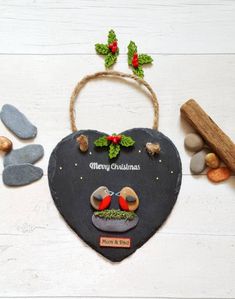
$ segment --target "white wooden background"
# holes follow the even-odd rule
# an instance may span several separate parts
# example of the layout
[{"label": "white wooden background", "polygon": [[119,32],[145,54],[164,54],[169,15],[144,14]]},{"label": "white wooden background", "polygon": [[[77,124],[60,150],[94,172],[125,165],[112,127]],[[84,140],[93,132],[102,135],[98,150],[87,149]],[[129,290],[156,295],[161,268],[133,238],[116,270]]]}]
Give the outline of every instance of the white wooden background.
[{"label": "white wooden background", "polygon": [[[0,181],[0,297],[43,298],[227,298],[235,297],[235,176],[220,185],[209,184],[205,175],[192,176],[189,171],[190,154],[184,151],[183,143],[184,135],[192,129],[180,119],[179,107],[189,98],[194,97],[226,132],[235,140],[235,1],[227,0],[171,0],[100,1],[90,0],[42,0],[0,0],[0,104],[10,103],[20,108],[39,127],[38,137],[32,142],[44,144],[45,156],[37,165],[45,169],[43,179],[27,187],[7,188]],[[129,72],[126,61],[126,47],[130,39],[136,41],[140,52],[150,53],[154,58],[154,66],[145,70],[145,77],[158,94],[160,106],[160,130],[171,138],[180,151],[183,165],[183,183],[177,203],[166,223],[145,245],[129,258],[118,264],[112,264],[85,245],[68,227],[58,213],[51,198],[47,182],[47,166],[50,153],[59,140],[70,133],[68,114],[69,97],[76,82],[85,75],[103,69],[103,60],[94,53],[94,43],[105,41],[107,31],[113,27],[118,35],[121,54],[114,69]],[[91,84],[82,93],[78,114],[80,128],[94,128],[111,133],[138,126],[146,127],[152,125],[152,109],[150,101],[140,92],[118,82],[103,81]],[[12,138],[15,148],[28,144],[15,138],[0,123],[0,134]]]}]

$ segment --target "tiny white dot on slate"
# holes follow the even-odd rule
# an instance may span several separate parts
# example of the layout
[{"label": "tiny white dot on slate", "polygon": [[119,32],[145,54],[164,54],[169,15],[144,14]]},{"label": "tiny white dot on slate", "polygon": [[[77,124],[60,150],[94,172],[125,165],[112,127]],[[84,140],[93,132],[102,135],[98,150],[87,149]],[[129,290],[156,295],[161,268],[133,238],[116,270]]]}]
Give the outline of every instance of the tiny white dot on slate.
[{"label": "tiny white dot on slate", "polygon": [[89,152],[89,155],[92,155],[92,152]]},{"label": "tiny white dot on slate", "polygon": [[175,172],[171,171],[171,175],[172,174]]},{"label": "tiny white dot on slate", "polygon": [[139,150],[139,153],[141,153],[141,150]]},{"label": "tiny white dot on slate", "polygon": [[83,178],[84,177],[80,177],[81,181]]},{"label": "tiny white dot on slate", "polygon": [[77,167],[78,164],[77,163],[73,164]]},{"label": "tiny white dot on slate", "polygon": [[156,180],[159,180],[159,177],[156,177]]},{"label": "tiny white dot on slate", "polygon": [[163,160],[159,160],[159,163],[163,162],[161,161]]},{"label": "tiny white dot on slate", "polygon": [[59,169],[62,170],[63,169],[60,165]]}]

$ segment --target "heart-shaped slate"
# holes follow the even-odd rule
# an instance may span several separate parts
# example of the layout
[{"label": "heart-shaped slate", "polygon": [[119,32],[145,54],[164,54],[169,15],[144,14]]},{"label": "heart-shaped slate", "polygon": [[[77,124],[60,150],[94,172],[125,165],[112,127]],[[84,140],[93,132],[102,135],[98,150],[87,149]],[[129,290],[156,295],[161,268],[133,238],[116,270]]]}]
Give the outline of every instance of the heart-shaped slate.
[{"label": "heart-shaped slate", "polygon": [[[119,155],[116,159],[109,160],[108,153],[104,148],[96,148],[93,144],[94,140],[107,134],[92,130],[84,130],[73,133],[63,139],[56,147],[52,153],[50,158],[48,170],[49,185],[53,199],[59,211],[71,228],[90,246],[105,257],[112,261],[117,262],[122,260],[133,253],[149,239],[163,223],[170,213],[175,203],[180,189],[182,173],[180,157],[176,148],[169,138],[158,131],[150,129],[136,128],[120,133],[132,137],[135,141],[134,147],[126,149],[122,148]],[[90,197],[93,191],[100,186],[107,186],[109,190],[116,192],[120,191],[123,187],[128,186],[132,188],[138,195],[140,202],[139,208],[136,212],[139,218],[138,225],[131,230],[121,233],[115,233],[103,232],[97,229],[92,223],[92,216],[94,211],[90,203]],[[131,242],[131,248],[112,248],[100,247],[99,241],[101,236],[112,237],[130,238]],[[88,136],[89,142],[89,150],[85,153],[80,152],[76,139],[81,134]],[[161,147],[160,154],[151,157],[146,151],[145,146],[147,142],[159,143]],[[119,209],[117,197],[113,196],[110,208]]]}]

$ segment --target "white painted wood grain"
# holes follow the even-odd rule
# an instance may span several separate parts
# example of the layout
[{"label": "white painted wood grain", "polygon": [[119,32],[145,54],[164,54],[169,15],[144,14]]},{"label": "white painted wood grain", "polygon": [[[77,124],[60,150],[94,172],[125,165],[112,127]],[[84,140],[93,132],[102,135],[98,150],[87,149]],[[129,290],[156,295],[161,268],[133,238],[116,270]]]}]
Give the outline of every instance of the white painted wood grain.
[{"label": "white painted wood grain", "polygon": [[235,43],[234,39],[235,33],[235,1],[223,0],[187,0],[183,1],[161,0],[156,1],[152,0],[145,1],[137,0],[124,1],[126,0],[81,1],[71,0],[66,1],[60,0],[43,0],[39,1],[27,0],[22,1],[12,0],[0,0],[0,53],[78,53],[83,54],[94,53],[93,43],[105,41],[106,32],[111,28],[115,29],[118,35],[121,52],[126,54],[126,47],[130,40],[135,40],[139,46],[140,52],[156,53],[235,53]]},{"label": "white painted wood grain", "polygon": [[[205,176],[191,176],[188,168],[190,156],[183,148],[183,137],[192,129],[179,118],[179,107],[189,98],[196,98],[214,120],[235,140],[234,122],[235,66],[235,2],[227,0],[153,1],[94,1],[56,0],[44,1],[22,0],[0,1],[0,105],[10,103],[19,107],[38,126],[39,134],[33,143],[42,143],[45,148],[45,157],[36,164],[43,168],[45,174],[42,180],[24,188],[8,188],[0,182],[0,297],[45,298],[145,298],[235,298],[235,225],[234,176],[227,181],[216,186],[208,182]],[[74,85],[86,74],[103,69],[103,60],[94,54],[94,43],[104,40],[108,28],[114,28],[118,33],[121,55],[115,69],[128,72],[125,53],[127,44],[131,38],[137,42],[140,51],[152,53],[155,61],[153,67],[145,69],[146,79],[158,94],[160,106],[160,130],[172,139],[179,149],[183,165],[183,180],[181,192],[173,211],[163,227],[140,249],[133,255],[119,264],[110,263],[86,246],[67,226],[56,210],[50,195],[47,183],[47,166],[50,153],[59,140],[70,133],[68,118],[68,101]],[[77,114],[79,127],[95,129],[111,133],[138,126],[150,128],[152,121],[152,108],[149,99],[138,90],[120,82],[102,80],[92,83],[82,92]],[[0,135],[6,135],[12,139],[16,148],[29,143],[15,139],[0,122]]]}]

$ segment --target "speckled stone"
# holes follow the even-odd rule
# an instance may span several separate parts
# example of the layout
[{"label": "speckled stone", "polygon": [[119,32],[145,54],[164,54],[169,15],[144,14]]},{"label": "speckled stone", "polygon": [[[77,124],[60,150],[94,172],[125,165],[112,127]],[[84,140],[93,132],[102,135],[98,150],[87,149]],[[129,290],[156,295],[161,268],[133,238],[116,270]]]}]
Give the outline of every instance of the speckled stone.
[{"label": "speckled stone", "polygon": [[102,231],[111,232],[124,232],[129,230],[135,227],[138,223],[139,219],[137,215],[136,216],[133,220],[117,219],[106,219],[98,217],[94,215],[92,217],[92,222],[95,227]]},{"label": "speckled stone", "polygon": [[191,172],[195,174],[199,174],[206,168],[205,157],[209,151],[208,149],[205,149],[201,151],[192,156],[190,163],[190,168]]},{"label": "speckled stone", "polygon": [[2,121],[8,129],[12,131],[16,136],[22,139],[29,139],[34,138],[37,134],[37,128],[28,120],[24,114],[20,112],[17,108],[11,105],[7,104],[5,104],[2,108],[2,110],[0,116]]},{"label": "speckled stone", "polygon": [[215,153],[208,153],[205,158],[206,165],[211,168],[218,168],[220,164],[220,161],[218,157]]},{"label": "speckled stone", "polygon": [[10,165],[5,168],[3,172],[3,181],[5,185],[12,186],[21,186],[26,185],[38,180],[42,177],[43,173],[43,171],[41,168],[34,166],[30,164],[21,164],[17,165]]},{"label": "speckled stone", "polygon": [[197,152],[201,150],[203,148],[204,144],[204,142],[200,135],[193,133],[189,133],[191,134],[186,135],[184,142],[186,148],[191,151],[193,152]]},{"label": "speckled stone", "polygon": [[15,150],[13,150],[8,154],[4,157],[4,167],[11,165],[23,164],[28,163],[33,164],[41,158],[42,158],[44,154],[44,150],[42,146],[43,145],[35,144],[31,144]]}]

